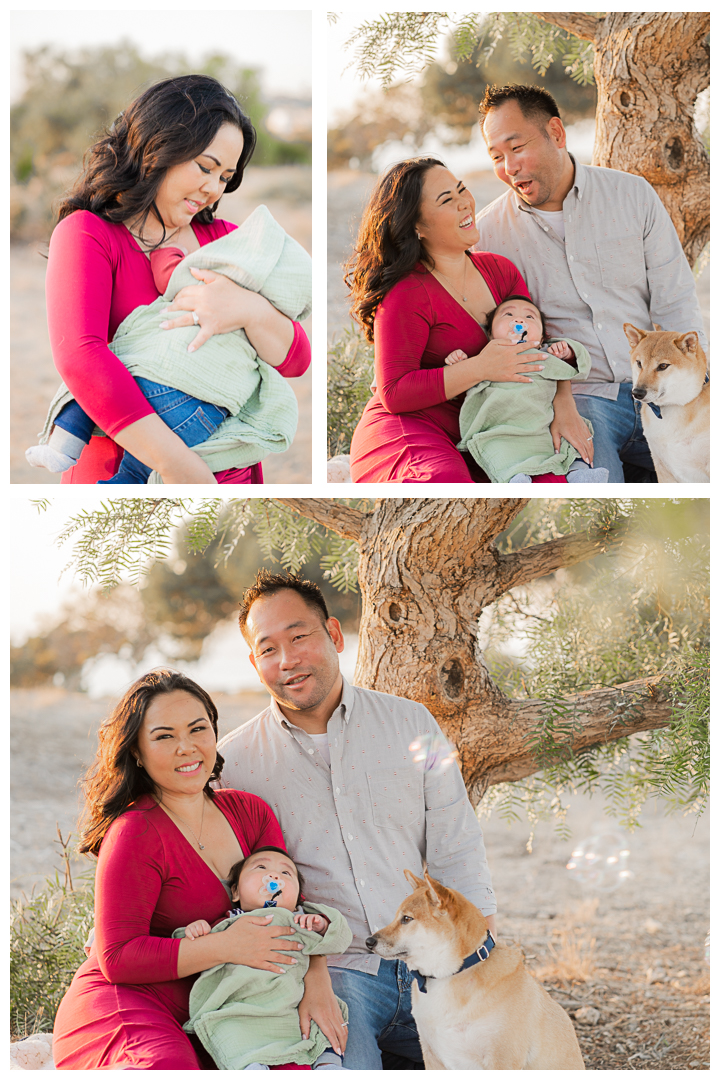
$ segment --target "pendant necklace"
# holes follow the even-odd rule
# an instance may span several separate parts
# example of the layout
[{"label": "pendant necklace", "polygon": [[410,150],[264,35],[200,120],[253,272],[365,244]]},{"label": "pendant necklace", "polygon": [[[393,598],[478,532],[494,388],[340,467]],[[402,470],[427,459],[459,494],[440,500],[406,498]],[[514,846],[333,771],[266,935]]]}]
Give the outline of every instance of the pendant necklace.
[{"label": "pendant necklace", "polygon": [[196,835],[193,830],[183,818],[170,808],[166,806],[165,807],[170,813],[185,825],[189,830],[195,839],[199,849],[201,850],[205,850],[205,846],[200,841],[204,820],[204,816],[206,801],[204,793],[203,794],[203,806],[201,820],[200,830],[199,836]]},{"label": "pendant necklace", "polygon": [[464,273],[463,277],[462,290],[458,291],[449,279],[441,272],[436,267],[434,272],[446,281],[453,293],[457,296],[461,296],[463,302],[468,303],[468,296],[463,295],[466,286],[467,272],[467,255],[465,259]]}]

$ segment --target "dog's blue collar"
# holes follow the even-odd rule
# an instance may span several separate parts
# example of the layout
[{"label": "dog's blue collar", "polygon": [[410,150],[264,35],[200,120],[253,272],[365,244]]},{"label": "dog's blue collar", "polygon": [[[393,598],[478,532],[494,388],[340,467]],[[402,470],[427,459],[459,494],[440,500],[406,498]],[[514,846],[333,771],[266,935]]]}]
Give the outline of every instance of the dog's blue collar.
[{"label": "dog's blue collar", "polygon": [[[496,943],[488,930],[487,936],[482,945],[469,956],[465,958],[462,965],[454,975],[459,973],[472,967],[476,964],[486,960]],[[420,992],[427,993],[426,985],[427,979],[432,977],[422,975],[416,969],[409,970],[409,975],[413,978],[417,980]]]},{"label": "dog's blue collar", "polygon": [[[648,402],[644,402],[658,419],[662,419],[661,409],[657,404]],[[710,374],[706,373],[704,382],[706,385],[709,381],[709,375]]]}]

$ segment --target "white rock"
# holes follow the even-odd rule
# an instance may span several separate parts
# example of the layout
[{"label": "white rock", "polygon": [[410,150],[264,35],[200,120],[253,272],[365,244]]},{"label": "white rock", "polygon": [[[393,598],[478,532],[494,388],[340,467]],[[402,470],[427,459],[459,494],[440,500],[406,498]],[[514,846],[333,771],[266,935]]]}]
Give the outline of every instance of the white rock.
[{"label": "white rock", "polygon": [[38,1033],[10,1045],[10,1069],[30,1070],[55,1069],[52,1057],[52,1033]]},{"label": "white rock", "polygon": [[337,455],[327,461],[327,479],[328,483],[352,483],[350,472],[350,459],[349,455]]}]

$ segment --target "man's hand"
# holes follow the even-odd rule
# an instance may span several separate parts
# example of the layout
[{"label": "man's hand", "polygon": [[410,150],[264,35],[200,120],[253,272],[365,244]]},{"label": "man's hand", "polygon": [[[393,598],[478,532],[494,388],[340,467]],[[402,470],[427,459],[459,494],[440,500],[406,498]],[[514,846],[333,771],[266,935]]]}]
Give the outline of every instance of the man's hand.
[{"label": "man's hand", "polygon": [[558,381],[555,397],[553,401],[554,415],[550,428],[555,453],[559,453],[561,446],[561,437],[565,438],[578,452],[582,458],[588,465],[592,465],[594,454],[593,440],[586,422],[579,414],[572,395],[572,391],[569,380]]},{"label": "man's hand", "polygon": [[347,1040],[347,1028],[333,991],[325,957],[311,956],[309,960],[309,968],[305,978],[305,993],[298,1007],[300,1025],[303,1039],[308,1039],[310,1034],[310,1021],[313,1020],[328,1039],[332,1048],[340,1055],[344,1052]]}]

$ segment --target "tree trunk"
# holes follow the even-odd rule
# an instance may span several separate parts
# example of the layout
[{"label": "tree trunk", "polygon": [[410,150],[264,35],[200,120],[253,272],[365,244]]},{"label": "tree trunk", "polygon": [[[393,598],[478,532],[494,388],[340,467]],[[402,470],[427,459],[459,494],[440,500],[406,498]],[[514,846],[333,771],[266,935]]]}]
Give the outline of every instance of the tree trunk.
[{"label": "tree trunk", "polygon": [[594,72],[598,97],[593,164],[642,175],[653,185],[672,220],[691,266],[709,239],[710,205],[709,158],[694,125],[694,109],[698,94],[709,86],[709,11],[701,12],[610,12],[598,19],[583,13],[535,13],[541,18],[593,43],[595,51]]},{"label": "tree trunk", "polygon": [[[371,515],[326,499],[277,500],[334,531],[357,540],[360,549],[359,580],[363,601],[355,684],[418,701],[426,705],[458,749],[465,782],[473,803],[477,803],[489,785],[530,775],[543,765],[528,748],[528,737],[542,719],[543,702],[509,700],[492,681],[477,642],[477,623],[482,611],[510,588],[595,556],[605,548],[622,540],[622,530],[596,538],[580,532],[502,556],[495,546],[495,538],[510,525],[528,499],[379,499]],[[670,708],[658,679],[643,679],[617,687],[574,696],[567,706],[572,725],[563,743],[552,748],[559,756],[639,731],[665,726],[670,722]]]}]

